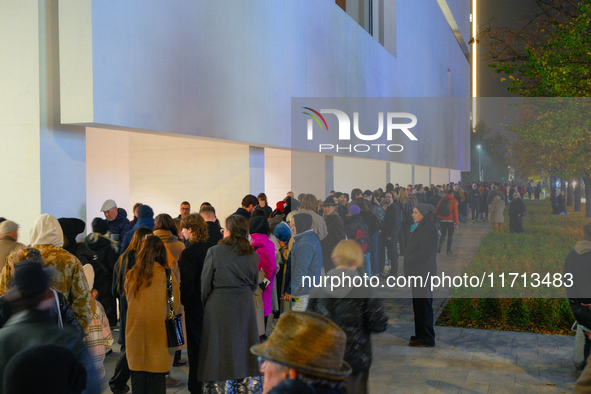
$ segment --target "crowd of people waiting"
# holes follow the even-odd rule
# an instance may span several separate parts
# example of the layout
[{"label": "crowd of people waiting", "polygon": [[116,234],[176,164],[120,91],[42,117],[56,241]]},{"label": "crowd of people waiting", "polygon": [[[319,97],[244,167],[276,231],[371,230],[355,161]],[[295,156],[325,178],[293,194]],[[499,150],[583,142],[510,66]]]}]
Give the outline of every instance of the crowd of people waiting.
[{"label": "crowd of people waiting", "polygon": [[[315,392],[366,392],[371,356],[370,334],[387,330],[387,319],[380,302],[371,290],[346,287],[333,290],[313,287],[302,278],[336,275],[399,276],[398,255],[405,255],[404,275],[436,272],[436,254],[441,252],[446,239],[447,254],[452,254],[453,230],[468,220],[470,210],[473,223],[491,220],[495,231],[502,231],[504,204],[510,201],[511,232],[524,232],[521,218],[527,213],[522,198],[526,191],[539,199],[539,189],[483,183],[403,187],[389,183],[384,190],[353,189],[350,194],[332,191],[323,202],[311,194],[301,194],[296,198],[291,192],[272,209],[265,194],[245,196],[236,212],[220,224],[213,206],[206,202],[193,214],[189,202],[183,201],[177,218],[164,213],[155,216],[151,206],[137,203],[131,223],[125,210],[109,199],[100,207],[105,217],[92,220],[92,232],[80,243],[76,238],[85,231],[85,221],[42,214],[34,222],[29,247],[18,243],[18,225],[10,220],[0,219],[0,361],[0,371],[10,371],[9,364],[18,353],[39,346],[38,352],[57,350],[43,345],[63,345],[72,351],[77,363],[63,357],[80,371],[67,392],[98,392],[107,379],[103,361],[113,342],[111,330],[118,329],[121,348],[114,373],[107,382],[114,394],[129,392],[129,379],[134,393],[161,393],[180,382],[169,375],[172,367],[186,364],[180,357],[183,346],[169,349],[165,324],[170,308],[182,316],[189,366],[188,390],[193,393],[242,392],[305,392],[299,387],[279,390],[280,377],[296,379]],[[409,346],[434,346],[432,294],[425,289],[413,289],[416,334],[410,338]],[[297,347],[278,346],[291,335],[298,320],[333,332],[331,340],[319,335],[289,339]],[[269,339],[266,335],[268,326],[276,328]],[[325,347],[330,353],[310,356]]]}]

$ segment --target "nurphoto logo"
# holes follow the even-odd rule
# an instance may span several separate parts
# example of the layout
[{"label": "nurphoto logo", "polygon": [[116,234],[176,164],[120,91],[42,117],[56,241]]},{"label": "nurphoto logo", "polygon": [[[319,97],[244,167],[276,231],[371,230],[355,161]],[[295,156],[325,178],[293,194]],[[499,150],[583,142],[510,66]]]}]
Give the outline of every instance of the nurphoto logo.
[{"label": "nurphoto logo", "polygon": [[[353,132],[356,138],[363,141],[376,141],[380,139],[384,133],[384,123],[386,123],[386,141],[391,142],[395,130],[401,131],[412,141],[417,141],[417,137],[409,130],[418,124],[416,116],[410,113],[400,112],[387,112],[384,117],[384,112],[378,112],[378,131],[372,134],[364,134],[359,129],[359,112],[353,112]],[[322,130],[328,132],[328,125],[325,118],[322,114],[332,114],[336,116],[338,123],[338,137],[339,141],[351,141],[351,124],[349,116],[343,111],[335,109],[322,109],[318,111],[308,107],[301,107],[311,112],[302,112],[310,117],[307,122],[307,140],[314,140],[314,120]],[[319,152],[333,151],[337,153],[343,151],[364,153],[375,150],[379,153],[381,148],[394,153],[403,152],[403,146],[399,144],[376,143],[368,144],[324,144],[319,144]],[[410,123],[398,123],[398,119],[405,119],[410,120]]]}]

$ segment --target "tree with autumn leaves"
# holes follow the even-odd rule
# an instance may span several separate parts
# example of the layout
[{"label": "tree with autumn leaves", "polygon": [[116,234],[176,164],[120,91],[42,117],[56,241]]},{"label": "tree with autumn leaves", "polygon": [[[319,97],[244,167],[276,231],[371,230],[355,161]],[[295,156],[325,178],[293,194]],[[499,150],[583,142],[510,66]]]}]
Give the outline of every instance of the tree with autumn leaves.
[{"label": "tree with autumn leaves", "polygon": [[[477,40],[490,48],[487,56],[489,65],[499,73],[506,75],[508,90],[528,99],[524,101],[520,122],[509,128],[518,135],[510,150],[513,159],[523,175],[538,174],[543,171],[565,179],[584,177],[587,201],[591,201],[591,122],[589,115],[591,111],[591,55],[591,0],[536,0],[541,12],[532,18],[520,29],[515,31],[504,28],[489,27],[481,32]],[[591,204],[587,204],[586,217],[591,217]]]}]

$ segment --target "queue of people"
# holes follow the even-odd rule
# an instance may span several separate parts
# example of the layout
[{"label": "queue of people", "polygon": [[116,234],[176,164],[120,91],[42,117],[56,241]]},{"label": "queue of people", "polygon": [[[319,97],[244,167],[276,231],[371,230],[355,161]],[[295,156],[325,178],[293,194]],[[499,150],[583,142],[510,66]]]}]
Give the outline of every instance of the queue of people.
[{"label": "queue of people", "polygon": [[[195,214],[190,211],[190,202],[182,201],[179,217],[155,213],[148,204],[136,203],[132,222],[114,200],[106,200],[101,209],[106,219],[94,218],[90,234],[81,243],[75,239],[86,230],[84,221],[74,218],[59,218],[45,214],[36,219],[31,236],[31,248],[18,243],[18,224],[6,219],[0,223],[0,295],[0,321],[8,327],[14,323],[13,316],[42,307],[47,325],[65,327],[72,333],[70,342],[48,336],[38,344],[64,344],[87,370],[86,393],[107,382],[113,393],[138,393],[161,393],[181,383],[170,375],[174,367],[189,364],[188,390],[193,393],[252,392],[273,392],[270,370],[281,371],[283,377],[299,378],[308,389],[323,392],[366,392],[371,358],[370,334],[384,331],[388,324],[380,301],[370,289],[345,287],[330,290],[305,283],[304,276],[318,283],[321,276],[341,275],[362,276],[434,275],[437,271],[436,256],[446,244],[447,254],[452,254],[453,233],[471,212],[473,222],[491,220],[495,231],[501,231],[506,197],[500,185],[474,184],[400,186],[388,184],[385,191],[353,189],[350,194],[332,191],[323,202],[311,194],[300,194],[296,200],[291,192],[272,210],[264,193],[245,196],[236,212],[220,224],[213,206],[206,201]],[[280,354],[270,348],[276,339],[280,343],[299,319],[345,335],[339,344],[326,340],[342,353],[328,365],[303,366],[289,354]],[[413,289],[413,308],[415,315],[415,335],[408,339],[410,347],[435,346],[432,301],[433,294],[423,289]],[[512,232],[523,232],[522,217],[527,213],[519,189],[514,190],[509,209]],[[113,376],[105,378],[102,363],[113,341],[111,331],[118,328],[121,347]],[[169,348],[165,319],[180,314],[186,344]],[[34,278],[44,276],[34,269],[20,270],[31,262],[43,268],[48,286],[36,283],[34,300],[26,298]],[[35,272],[18,286],[19,273]],[[398,256],[404,256],[403,272],[399,272]],[[186,346],[188,361],[179,357]],[[24,342],[14,353],[33,344]],[[275,327],[274,333],[267,339],[267,329]]]}]

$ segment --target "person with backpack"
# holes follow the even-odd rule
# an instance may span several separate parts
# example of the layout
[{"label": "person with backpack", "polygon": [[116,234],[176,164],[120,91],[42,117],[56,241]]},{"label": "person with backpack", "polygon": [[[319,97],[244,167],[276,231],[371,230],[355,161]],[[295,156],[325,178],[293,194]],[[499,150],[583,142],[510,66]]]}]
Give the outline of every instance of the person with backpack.
[{"label": "person with backpack", "polygon": [[[360,246],[365,256],[368,250],[369,237],[368,236],[369,231],[367,225],[363,219],[361,213],[361,208],[357,205],[352,205],[349,209],[349,216],[346,217],[345,224],[345,228],[348,239],[356,241]],[[369,273],[370,268],[365,263],[364,268],[366,273]]]},{"label": "person with backpack", "polygon": [[447,254],[449,255],[453,254],[451,247],[453,240],[453,234],[455,229],[459,227],[459,223],[458,204],[452,190],[448,189],[443,199],[438,204],[436,208],[436,213],[440,222],[441,230],[441,234],[437,250],[437,253],[440,253],[447,234]]}]

